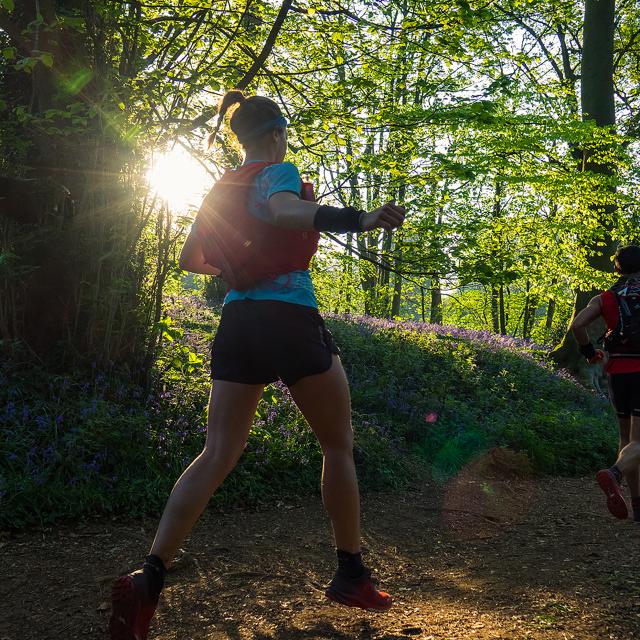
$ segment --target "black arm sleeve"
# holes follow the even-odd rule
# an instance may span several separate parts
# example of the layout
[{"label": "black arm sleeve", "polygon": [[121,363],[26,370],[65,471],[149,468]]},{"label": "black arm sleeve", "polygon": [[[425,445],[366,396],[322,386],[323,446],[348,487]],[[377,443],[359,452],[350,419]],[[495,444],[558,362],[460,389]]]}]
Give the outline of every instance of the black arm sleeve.
[{"label": "black arm sleeve", "polygon": [[314,228],[319,231],[331,231],[341,233],[361,231],[360,222],[360,218],[363,211],[358,210],[353,207],[342,208],[323,205],[318,208],[314,218]]}]

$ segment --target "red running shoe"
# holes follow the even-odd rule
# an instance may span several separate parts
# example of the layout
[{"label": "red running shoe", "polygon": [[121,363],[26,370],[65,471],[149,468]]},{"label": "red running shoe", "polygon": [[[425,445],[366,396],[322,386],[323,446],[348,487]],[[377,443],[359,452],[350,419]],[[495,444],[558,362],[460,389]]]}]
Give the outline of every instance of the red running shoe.
[{"label": "red running shoe", "polygon": [[619,519],[626,519],[628,516],[628,506],[621,492],[621,488],[614,474],[608,469],[604,469],[597,472],[596,476],[596,480],[598,484],[607,497],[607,507],[610,513]]},{"label": "red running shoe", "polygon": [[146,640],[151,619],[157,607],[158,599],[153,599],[148,593],[147,576],[140,570],[131,574],[122,576],[116,580],[112,588],[112,613],[109,625],[110,640]]},{"label": "red running shoe", "polygon": [[351,579],[344,577],[337,571],[333,579],[325,592],[326,597],[333,601],[347,606],[356,607],[373,611],[386,611],[390,609],[392,605],[392,599],[390,595],[384,592],[378,591],[375,587],[369,570],[366,570],[360,578]]}]

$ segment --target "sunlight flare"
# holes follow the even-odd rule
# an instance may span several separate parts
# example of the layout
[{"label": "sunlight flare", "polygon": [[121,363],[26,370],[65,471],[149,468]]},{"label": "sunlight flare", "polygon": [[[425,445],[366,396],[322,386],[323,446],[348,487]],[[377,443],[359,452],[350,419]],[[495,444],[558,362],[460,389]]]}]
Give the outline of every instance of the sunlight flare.
[{"label": "sunlight flare", "polygon": [[211,186],[213,180],[204,167],[188,152],[179,145],[166,152],[155,152],[152,157],[147,176],[149,185],[159,198],[165,201],[173,212],[180,213],[185,213],[189,210],[198,209],[204,196]]}]

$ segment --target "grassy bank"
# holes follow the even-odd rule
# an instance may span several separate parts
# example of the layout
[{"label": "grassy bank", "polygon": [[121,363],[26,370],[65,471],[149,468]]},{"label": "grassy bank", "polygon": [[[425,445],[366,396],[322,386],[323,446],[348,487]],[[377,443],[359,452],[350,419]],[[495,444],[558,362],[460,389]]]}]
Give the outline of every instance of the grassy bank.
[{"label": "grassy bank", "polygon": [[[359,476],[364,489],[404,488],[427,473],[442,479],[454,474],[476,455],[494,446],[508,446],[527,455],[535,471],[542,474],[578,475],[588,473],[611,460],[615,446],[614,420],[606,401],[545,365],[544,352],[524,343],[483,333],[417,324],[401,324],[368,318],[333,318],[326,320],[338,343],[351,385]],[[151,391],[135,387],[126,375],[92,369],[69,376],[52,375],[5,359],[0,368],[0,528],[17,528],[98,513],[132,515],[158,513],[179,473],[200,450],[204,440],[208,386],[208,346],[217,318],[203,303],[187,297],[174,299],[164,326],[164,346]],[[317,492],[321,458],[317,444],[282,385],[271,385],[264,394],[242,461],[213,501],[213,505],[256,504],[288,493]]]}]

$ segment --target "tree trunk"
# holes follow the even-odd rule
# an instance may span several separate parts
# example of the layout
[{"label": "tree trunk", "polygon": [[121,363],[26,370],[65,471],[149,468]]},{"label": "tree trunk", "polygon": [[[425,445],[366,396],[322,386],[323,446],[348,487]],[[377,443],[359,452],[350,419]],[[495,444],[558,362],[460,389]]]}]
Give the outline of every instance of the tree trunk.
[{"label": "tree trunk", "polygon": [[553,326],[553,322],[556,306],[556,302],[554,298],[550,298],[548,302],[546,317],[545,326],[545,334],[547,337],[549,336]]},{"label": "tree trunk", "polygon": [[[527,279],[526,286],[526,292],[524,309],[523,314],[523,338],[527,339],[527,328],[529,320],[530,308],[530,298],[529,293],[530,287],[530,283]],[[514,331],[514,336],[516,335],[517,327]]]},{"label": "tree trunk", "polygon": [[491,308],[492,328],[493,332],[497,334],[500,332],[499,311],[498,297],[499,297],[498,291],[495,285],[491,285],[490,296]]},{"label": "tree trunk", "polygon": [[[361,259],[359,263],[360,283],[363,291],[364,305],[364,310],[366,315],[374,315],[374,303],[376,283],[376,267],[366,260]],[[372,198],[370,197],[363,203],[357,188],[357,178],[351,170],[349,162],[347,160],[347,169],[349,172],[349,181],[352,205],[361,208],[363,204],[365,209],[370,209],[370,203]],[[367,237],[363,234],[356,234],[356,243],[358,252],[361,256],[366,257],[371,255],[367,241]],[[372,135],[367,142],[365,149],[365,154],[369,155],[373,154],[374,148],[374,138]],[[353,151],[350,138],[348,136],[346,149],[348,155],[352,155]],[[371,184],[371,177],[369,174],[365,183]],[[373,243],[373,238],[369,238],[369,243]]]},{"label": "tree trunk", "polygon": [[501,335],[506,335],[507,330],[506,329],[507,322],[506,317],[505,307],[504,290],[504,285],[500,285],[498,292],[499,294],[499,301],[498,299],[499,307],[499,327]]},{"label": "tree trunk", "polygon": [[[391,317],[395,318],[400,316],[401,305],[402,287],[402,278],[397,272],[394,276],[394,286],[392,302],[391,309]],[[397,269],[400,265],[398,261],[396,261],[396,267]]]},{"label": "tree trunk", "polygon": [[537,296],[530,294],[530,282],[526,281],[526,295],[523,319],[523,339],[529,339],[535,322],[535,314],[538,303]]},{"label": "tree trunk", "polygon": [[353,254],[353,233],[349,232],[346,239],[347,248],[346,249],[347,261],[344,266],[343,273],[343,283],[346,281],[347,290],[345,296],[345,312],[348,314],[351,308],[351,287],[353,268],[352,258]]},{"label": "tree trunk", "polygon": [[382,251],[381,262],[386,266],[379,268],[378,280],[380,284],[381,304],[380,315],[384,317],[390,317],[391,313],[390,304],[390,271],[393,240],[391,231],[384,230],[383,234],[382,243]]},{"label": "tree trunk", "polygon": [[[400,273],[402,266],[402,243],[399,236],[400,232],[399,229],[396,233],[394,252],[394,281],[393,294],[390,313],[391,317],[399,317],[401,304],[402,284],[403,279]],[[397,196],[398,202],[404,202],[406,195],[406,188],[404,184],[399,187]]]},{"label": "tree trunk", "polygon": [[432,281],[431,292],[430,321],[433,324],[441,325],[443,322],[442,294],[440,286],[440,282],[438,278],[434,278]]},{"label": "tree trunk", "polygon": [[[585,4],[582,66],[581,73],[581,104],[583,120],[594,120],[598,126],[613,129],[615,125],[615,109],[613,76],[614,60],[614,30],[615,4],[614,0],[586,0]],[[613,205],[595,207],[601,221],[601,238],[589,248],[588,264],[593,268],[605,272],[612,272],[611,258],[615,252],[616,244],[611,238],[612,221],[615,210]],[[575,372],[580,358],[572,332],[568,330],[558,347],[550,355],[557,364]],[[614,169],[612,165],[592,160],[593,150],[588,148],[582,151],[581,170],[612,176]],[[572,318],[584,308],[597,291],[577,291]]]}]

